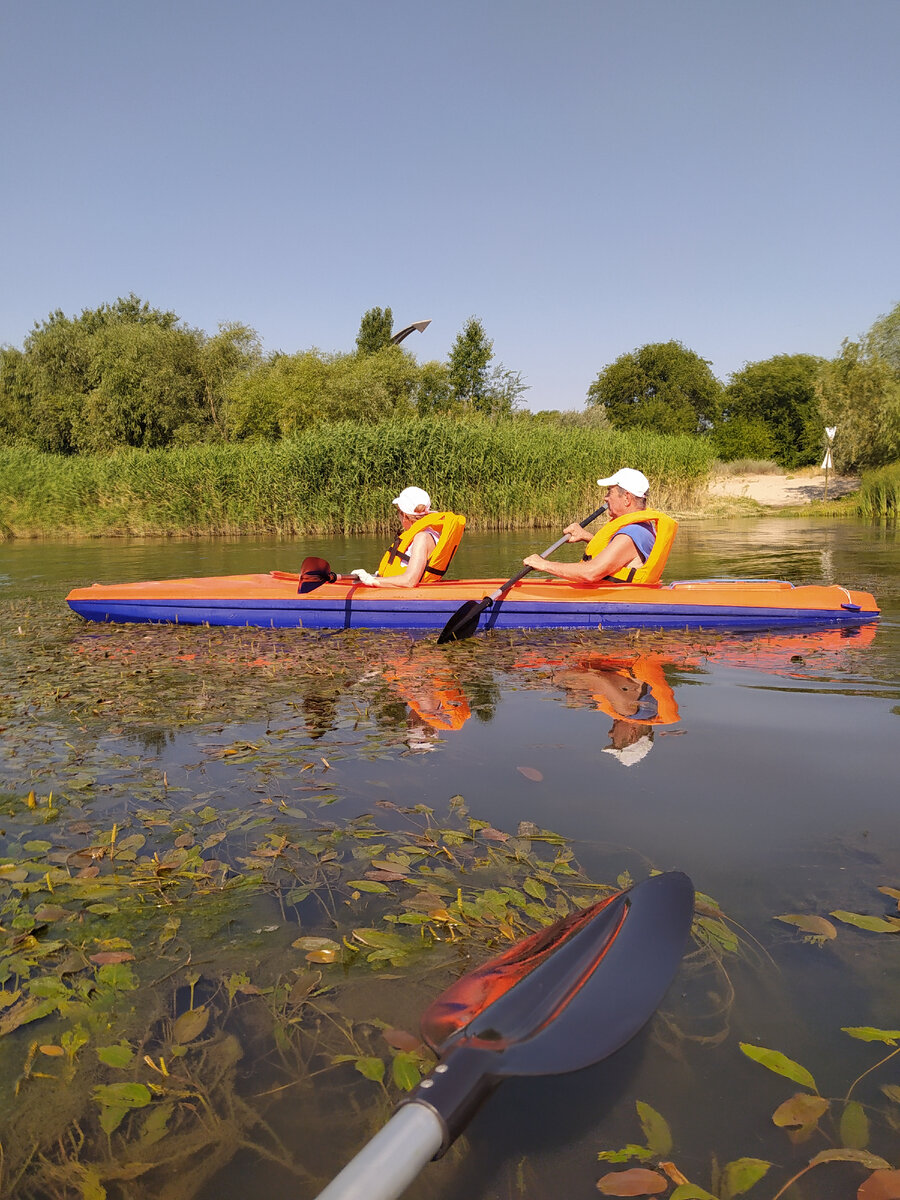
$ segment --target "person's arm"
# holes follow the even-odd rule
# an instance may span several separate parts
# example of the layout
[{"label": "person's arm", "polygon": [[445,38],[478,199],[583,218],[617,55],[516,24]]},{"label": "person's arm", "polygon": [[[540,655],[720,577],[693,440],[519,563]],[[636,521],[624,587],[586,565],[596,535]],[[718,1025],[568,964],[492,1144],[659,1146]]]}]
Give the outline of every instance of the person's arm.
[{"label": "person's arm", "polygon": [[604,578],[629,565],[638,555],[635,545],[627,534],[617,534],[598,555],[586,562],[569,563],[550,561],[537,554],[531,555],[523,560],[524,565],[543,571],[569,582],[590,586],[600,583]]},{"label": "person's arm", "polygon": [[379,587],[387,587],[414,588],[421,582],[429,556],[435,544],[434,540],[428,532],[423,530],[413,540],[408,551],[409,560],[402,573],[384,578],[374,577],[373,585]]}]

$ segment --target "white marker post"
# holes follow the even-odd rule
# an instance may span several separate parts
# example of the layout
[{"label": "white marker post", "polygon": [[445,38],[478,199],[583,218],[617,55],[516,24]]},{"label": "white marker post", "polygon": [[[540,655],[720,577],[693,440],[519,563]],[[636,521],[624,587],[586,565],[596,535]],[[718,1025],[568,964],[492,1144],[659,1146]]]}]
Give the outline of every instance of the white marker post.
[{"label": "white marker post", "polygon": [[825,482],[823,500],[827,500],[828,486],[828,476],[829,470],[833,469],[832,447],[836,431],[836,427],[826,427],[825,431],[827,439],[827,444],[823,461],[822,466],[825,472]]}]

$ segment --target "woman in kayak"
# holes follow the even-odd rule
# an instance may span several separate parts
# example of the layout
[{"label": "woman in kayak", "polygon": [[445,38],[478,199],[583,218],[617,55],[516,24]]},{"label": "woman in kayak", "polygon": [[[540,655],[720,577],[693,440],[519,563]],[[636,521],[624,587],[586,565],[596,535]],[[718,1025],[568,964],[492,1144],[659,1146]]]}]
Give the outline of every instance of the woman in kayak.
[{"label": "woman in kayak", "polygon": [[591,535],[576,522],[565,529],[569,542],[588,542],[587,550],[581,563],[552,562],[535,553],[524,559],[524,565],[573,583],[590,586],[609,580],[642,583],[657,582],[671,546],[678,523],[663,514],[647,508],[648,479],[643,473],[632,468],[622,468],[609,478],[597,480],[599,486],[607,486],[606,501],[610,520],[597,535]]},{"label": "woman in kayak", "polygon": [[413,588],[424,582],[433,582],[443,577],[460,542],[465,525],[465,517],[451,512],[431,512],[429,494],[419,487],[406,487],[392,502],[398,509],[402,524],[402,529],[384,555],[374,575],[363,569],[355,569],[350,573],[362,584],[370,587]]}]

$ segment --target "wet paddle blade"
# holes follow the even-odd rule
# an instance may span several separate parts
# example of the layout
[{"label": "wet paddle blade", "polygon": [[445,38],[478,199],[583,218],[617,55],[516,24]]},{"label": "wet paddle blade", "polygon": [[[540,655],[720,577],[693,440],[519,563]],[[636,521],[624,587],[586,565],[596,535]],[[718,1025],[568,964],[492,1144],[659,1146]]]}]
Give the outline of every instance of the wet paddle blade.
[{"label": "wet paddle blade", "polygon": [[491,603],[490,597],[480,601],[468,600],[451,616],[438,637],[437,644],[443,644],[453,641],[464,640],[474,635],[477,631],[481,615]]},{"label": "wet paddle blade", "polygon": [[334,582],[337,577],[326,560],[318,557],[308,556],[302,561],[298,589],[298,594],[306,594],[327,582]]}]

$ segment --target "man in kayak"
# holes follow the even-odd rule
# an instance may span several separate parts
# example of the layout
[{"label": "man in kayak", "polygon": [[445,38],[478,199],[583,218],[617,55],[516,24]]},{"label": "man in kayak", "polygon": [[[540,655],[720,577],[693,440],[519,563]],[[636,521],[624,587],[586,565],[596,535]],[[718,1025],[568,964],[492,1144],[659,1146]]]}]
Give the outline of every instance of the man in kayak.
[{"label": "man in kayak", "polygon": [[[606,501],[610,520],[626,517],[633,521],[613,535],[600,551],[580,562],[570,563],[549,561],[537,553],[523,559],[524,565],[573,583],[589,586],[595,585],[614,576],[621,579],[629,573],[640,569],[648,559],[656,541],[656,530],[653,523],[640,521],[640,513],[647,508],[648,479],[641,471],[627,467],[619,470],[612,477],[597,480],[598,486],[607,487]],[[569,542],[590,542],[600,535],[592,535],[576,522],[564,529]]]},{"label": "man in kayak", "polygon": [[[402,530],[382,559],[376,575],[362,569],[355,569],[350,573],[362,584],[370,587],[413,588],[423,581],[433,581],[443,575],[462,534],[465,519],[450,513],[432,513],[429,494],[422,489],[414,486],[403,489],[391,503],[397,506],[402,523]],[[440,543],[440,554],[435,554]]]}]

